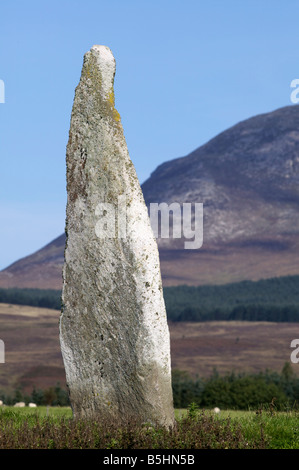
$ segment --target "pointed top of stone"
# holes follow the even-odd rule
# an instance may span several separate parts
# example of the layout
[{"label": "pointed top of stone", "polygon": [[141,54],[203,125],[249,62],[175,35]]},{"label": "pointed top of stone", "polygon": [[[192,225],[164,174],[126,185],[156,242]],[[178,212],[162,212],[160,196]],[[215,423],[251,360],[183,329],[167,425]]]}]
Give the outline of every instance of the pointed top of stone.
[{"label": "pointed top of stone", "polygon": [[110,97],[111,91],[113,88],[116,65],[116,61],[109,47],[102,45],[95,45],[84,55],[84,65],[88,70],[96,64],[98,71],[101,76],[101,82],[103,95],[103,98],[109,99]]}]

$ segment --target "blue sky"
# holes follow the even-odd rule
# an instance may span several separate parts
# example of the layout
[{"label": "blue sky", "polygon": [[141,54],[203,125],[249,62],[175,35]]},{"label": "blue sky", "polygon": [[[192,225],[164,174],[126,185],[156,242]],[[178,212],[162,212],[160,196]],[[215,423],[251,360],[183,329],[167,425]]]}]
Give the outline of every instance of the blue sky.
[{"label": "blue sky", "polygon": [[246,118],[292,104],[290,82],[299,76],[299,2],[295,0],[153,0],[149,1],[125,0],[67,0],[35,1],[12,0],[0,3],[0,78],[5,84],[5,103],[0,103],[0,153],[1,157],[0,190],[0,269],[40,248],[64,232],[66,196],[65,171],[65,154],[75,87],[79,81],[84,53],[95,44],[102,44],[110,47],[116,59],[115,96],[117,108],[121,116],[129,152],[141,183],[147,179],[152,171],[161,163],[187,154],[227,128]]}]

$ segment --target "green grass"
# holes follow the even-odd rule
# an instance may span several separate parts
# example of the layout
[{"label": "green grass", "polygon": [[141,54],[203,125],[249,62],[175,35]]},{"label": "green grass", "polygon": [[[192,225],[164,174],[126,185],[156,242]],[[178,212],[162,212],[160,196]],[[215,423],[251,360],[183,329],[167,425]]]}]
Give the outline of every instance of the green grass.
[{"label": "green grass", "polygon": [[[277,412],[269,409],[255,411],[222,410],[218,415],[211,410],[197,410],[193,416],[194,423],[187,430],[189,442],[184,443],[192,447],[200,439],[207,439],[207,433],[211,434],[204,445],[208,448],[218,448],[219,444],[223,448],[238,448],[239,441],[240,447],[278,449],[299,449],[299,411]],[[19,432],[22,436],[23,446],[39,447],[45,445],[41,437],[46,432],[48,437],[47,446],[54,448],[58,441],[55,440],[56,433],[63,435],[63,429],[69,433],[72,421],[72,410],[67,407],[53,407],[21,408],[5,407],[0,410],[0,433],[7,432],[7,446],[11,442],[13,447],[16,441],[14,436]],[[119,428],[116,432],[116,437],[114,437],[114,430],[110,429],[111,440],[107,444],[114,443],[111,448],[127,448],[118,446],[127,445],[120,440]],[[175,415],[180,427],[184,428],[188,415],[188,410],[176,409]],[[182,448],[182,440],[186,434],[178,434],[178,447],[172,447],[174,441],[164,436],[165,442],[172,448]],[[154,446],[163,443],[161,430],[157,430],[154,441]],[[78,444],[78,430],[74,429],[72,433],[72,442],[75,448]],[[31,430],[39,429],[38,439],[31,435]],[[194,433],[194,440],[190,439],[190,432]],[[80,432],[86,432],[80,423]],[[121,434],[123,440],[123,434],[127,431],[123,430]],[[202,428],[202,434],[198,429]],[[146,433],[154,431],[146,430]],[[148,441],[152,446],[152,440]],[[84,442],[79,446],[85,446]],[[23,437],[25,432],[27,437]]]},{"label": "green grass", "polygon": [[40,406],[33,408],[28,407],[18,408],[8,406],[4,406],[6,407],[0,408],[0,417],[2,413],[9,414],[14,417],[18,419],[24,419],[25,417],[36,416],[43,417],[41,418],[48,417],[57,419],[62,418],[72,418],[72,411],[70,407],[54,407]]},{"label": "green grass", "polygon": [[262,434],[267,447],[273,449],[299,449],[299,411],[281,412],[275,412],[273,413],[269,411],[253,412],[231,412],[223,413],[223,416],[231,416],[232,421],[236,421],[240,424],[246,439],[250,440]]},{"label": "green grass", "polygon": [[[244,437],[250,442],[255,439],[262,437],[265,443],[265,447],[271,449],[299,449],[299,411],[284,411],[277,412],[267,409],[263,410],[254,410],[250,411],[236,410],[222,410],[216,416],[212,410],[204,411],[209,415],[213,415],[219,419],[230,419],[232,423],[238,423],[241,427]],[[186,415],[187,409],[176,410],[176,417],[179,418]]]},{"label": "green grass", "polygon": [[48,420],[50,422],[59,424],[62,420],[67,419],[72,419],[72,412],[70,407],[53,407],[41,406],[34,408],[25,407],[21,408],[18,408],[7,406],[0,408],[0,430],[2,424],[13,423],[14,428],[18,428],[26,422],[29,427],[34,427],[38,419],[39,420],[44,421]]}]

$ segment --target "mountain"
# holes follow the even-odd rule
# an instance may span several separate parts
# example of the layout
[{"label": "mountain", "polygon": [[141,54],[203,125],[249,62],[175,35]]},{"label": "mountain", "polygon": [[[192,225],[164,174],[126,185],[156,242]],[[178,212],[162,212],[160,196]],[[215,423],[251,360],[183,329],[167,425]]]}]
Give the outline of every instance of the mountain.
[{"label": "mountain", "polygon": [[[295,274],[299,274],[299,188],[298,184],[299,168],[299,106],[292,105],[245,120],[226,130],[188,155],[162,163],[141,186],[150,212],[152,203],[203,203],[203,246],[199,249],[184,249],[185,238],[158,238],[163,285],[188,284],[192,285],[207,284],[222,284],[246,279],[250,280]],[[65,236],[61,236],[34,254],[20,260],[0,272],[0,287],[25,287],[60,288]]]},{"label": "mountain", "polygon": [[50,289],[61,289],[62,285],[62,267],[64,259],[65,234],[63,234],[38,251],[13,263],[7,268],[0,272],[0,287],[6,288],[10,287]]}]

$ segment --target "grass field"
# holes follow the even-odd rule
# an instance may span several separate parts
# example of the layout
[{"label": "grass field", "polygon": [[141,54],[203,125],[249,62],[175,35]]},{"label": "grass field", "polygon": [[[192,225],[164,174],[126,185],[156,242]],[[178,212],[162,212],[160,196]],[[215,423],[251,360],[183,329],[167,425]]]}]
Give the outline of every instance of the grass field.
[{"label": "grass field", "polygon": [[[257,440],[261,438],[264,442],[265,448],[272,449],[299,449],[299,411],[279,412],[272,413],[270,410],[254,410],[250,411],[230,410],[223,410],[216,415],[216,419],[229,420],[234,423],[238,423],[241,427],[244,437],[249,443],[253,440]],[[177,417],[184,416],[187,410],[176,410]],[[214,413],[211,411],[205,411],[209,415]]]},{"label": "grass field", "polygon": [[[21,408],[5,407],[0,410],[0,448],[60,448],[103,448],[107,449],[144,448],[166,448],[170,449],[181,448],[221,448],[228,449],[232,448],[299,449],[299,412],[294,411],[284,412],[273,412],[269,410],[246,411],[222,410],[217,415],[211,410],[175,410],[176,419],[178,424],[178,430],[176,435],[171,437],[159,430],[155,433],[152,427],[147,428],[141,441],[142,431],[134,429],[120,429],[116,427],[104,428],[100,430],[94,426],[73,423],[71,408],[57,408],[53,407]],[[104,437],[104,441],[99,441],[99,436],[95,439],[96,431]],[[68,433],[71,437],[63,444],[63,440]]]}]

